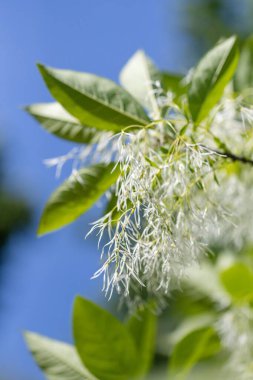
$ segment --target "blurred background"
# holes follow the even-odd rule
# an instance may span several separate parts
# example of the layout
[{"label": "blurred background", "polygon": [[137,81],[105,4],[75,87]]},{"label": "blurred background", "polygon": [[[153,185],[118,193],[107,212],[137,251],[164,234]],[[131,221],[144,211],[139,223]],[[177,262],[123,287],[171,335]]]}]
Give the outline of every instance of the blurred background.
[{"label": "blurred background", "polygon": [[28,329],[57,339],[71,341],[71,309],[74,296],[79,293],[102,304],[106,303],[100,291],[101,285],[99,280],[89,280],[99,265],[99,254],[97,250],[95,236],[83,241],[89,229],[89,224],[101,214],[102,208],[95,207],[76,223],[55,234],[38,239],[36,235],[36,229],[41,211],[46,200],[58,183],[54,170],[43,166],[42,160],[67,153],[73,146],[46,133],[27,115],[22,111],[22,105],[51,100],[34,64],[39,61],[56,67],[91,72],[117,81],[119,70],[137,49],[142,48],[151,56],[160,68],[185,73],[209,47],[221,37],[237,33],[242,41],[253,32],[253,2],[249,0],[75,0],[0,0],[0,213],[0,380],[38,380],[43,378],[28,353],[22,338],[22,331]]}]

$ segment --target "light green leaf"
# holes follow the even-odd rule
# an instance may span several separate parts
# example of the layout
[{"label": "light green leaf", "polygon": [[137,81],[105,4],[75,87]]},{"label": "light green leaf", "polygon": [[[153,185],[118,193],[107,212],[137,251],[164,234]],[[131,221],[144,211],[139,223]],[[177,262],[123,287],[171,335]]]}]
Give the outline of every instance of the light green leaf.
[{"label": "light green leaf", "polygon": [[72,115],[77,118],[82,125],[92,126],[101,130],[107,130],[115,132],[119,132],[124,128],[131,125],[147,125],[150,121],[141,105],[127,92],[122,88],[110,80],[96,76],[92,74],[57,69],[46,67],[42,65],[38,65],[39,69],[48,88],[55,99]]},{"label": "light green leaf", "polygon": [[135,341],[138,353],[138,366],[135,375],[141,378],[147,374],[151,366],[153,359],[155,347],[155,343],[157,322],[157,316],[152,309],[152,305],[148,305],[145,307],[140,307],[138,311],[128,320],[127,325],[128,330],[131,332],[132,336]]},{"label": "light green leaf", "polygon": [[120,322],[111,314],[90,301],[77,297],[74,304],[73,325],[74,338],[76,347],[81,359],[90,372],[101,380],[122,380],[133,379],[133,374],[136,368],[138,358],[134,342],[125,325]]},{"label": "light green leaf", "polygon": [[159,109],[154,91],[155,87],[154,86],[156,81],[161,82],[161,74],[155,66],[149,57],[143,51],[139,50],[134,54],[123,68],[120,74],[120,81],[124,88],[126,88],[145,108],[156,115],[156,117],[159,117]]},{"label": "light green leaf", "polygon": [[175,345],[170,361],[170,374],[174,376],[173,379],[178,380],[182,380],[186,379],[188,374],[193,367],[195,365],[202,359],[212,356],[218,353],[221,349],[221,345],[217,334],[215,330],[211,327],[203,327],[191,332]]},{"label": "light green leaf", "polygon": [[119,169],[118,167],[113,170],[114,166],[113,163],[106,165],[101,163],[93,165],[87,168],[84,168],[70,176],[51,196],[44,210],[39,224],[38,235],[43,235],[59,229],[75,220],[90,208],[116,181],[119,175]]},{"label": "light green leaf", "polygon": [[253,87],[253,36],[250,36],[245,42],[242,48],[242,49],[238,66],[236,73],[234,82],[236,91],[242,91],[246,89],[251,88]]},{"label": "light green leaf", "polygon": [[235,71],[238,61],[239,55],[237,39],[234,36],[218,44],[203,57],[195,69],[193,75],[188,94],[189,106],[194,123],[199,123],[205,118],[220,99],[224,91],[225,87],[231,79]]},{"label": "light green leaf", "polygon": [[93,143],[97,142],[99,137],[100,137],[105,133],[98,129],[87,126],[81,125],[79,121],[68,113],[59,103],[42,103],[38,104],[34,104],[25,108],[26,111],[31,115],[49,132],[61,138],[71,141],[84,144]]},{"label": "light green leaf", "polygon": [[[215,322],[217,318],[217,314],[216,313],[212,311],[208,311],[208,312],[199,313],[193,316],[189,315],[181,322],[177,328],[174,328],[172,332],[170,332],[169,341],[170,345],[174,346],[185,337],[191,333],[192,332],[197,330],[201,328],[208,327],[214,323],[216,323]],[[189,300],[192,301],[193,303],[193,300]]]},{"label": "light green leaf", "polygon": [[44,373],[48,380],[95,380],[95,376],[91,375],[81,362],[79,357],[74,347],[68,344],[50,339],[34,333],[28,332],[25,335],[25,339],[35,361]]},{"label": "light green leaf", "polygon": [[221,282],[226,290],[235,301],[242,302],[248,302],[253,299],[253,273],[251,269],[244,263],[238,262],[224,270],[220,274],[220,278]]}]

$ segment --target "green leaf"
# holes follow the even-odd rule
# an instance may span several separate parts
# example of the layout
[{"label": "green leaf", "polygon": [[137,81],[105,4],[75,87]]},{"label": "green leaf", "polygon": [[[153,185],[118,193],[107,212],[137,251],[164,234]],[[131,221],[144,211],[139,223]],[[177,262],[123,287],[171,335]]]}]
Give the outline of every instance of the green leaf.
[{"label": "green leaf", "polygon": [[25,339],[30,350],[37,364],[41,368],[48,380],[95,380],[95,377],[88,372],[81,362],[79,357],[74,347],[68,344],[50,339],[28,331],[25,335]]},{"label": "green leaf", "polygon": [[[209,327],[211,325],[217,320],[217,315],[216,311],[210,310],[206,311],[200,312],[199,313],[192,315],[184,313],[184,318],[180,324],[170,333],[169,340],[170,345],[175,346],[179,342],[185,337],[191,333],[201,328]],[[193,303],[196,302],[194,299],[190,299],[189,302]],[[199,303],[204,303],[201,299]],[[188,311],[188,306],[186,303],[186,307]]]},{"label": "green leaf", "polygon": [[51,196],[44,210],[39,224],[38,235],[43,235],[59,229],[75,220],[90,208],[116,181],[119,175],[119,169],[118,167],[113,170],[114,166],[113,163],[106,165],[101,163],[93,165],[87,168],[84,168],[70,176]]},{"label": "green leaf", "polygon": [[139,50],[134,54],[123,68],[120,74],[120,82],[145,108],[153,113],[158,116],[160,114],[159,109],[154,91],[154,86],[156,81],[161,82],[161,74],[155,66],[149,57],[143,51]]},{"label": "green leaf", "polygon": [[226,290],[235,301],[243,302],[247,302],[253,299],[253,273],[251,269],[244,263],[238,262],[224,270],[220,274],[220,278],[221,282]]},{"label": "green leaf", "polygon": [[42,103],[38,104],[34,104],[25,108],[25,110],[39,122],[48,132],[53,134],[60,138],[74,142],[87,144],[97,142],[99,137],[100,137],[105,133],[97,129],[85,125],[81,125],[79,121],[68,113],[59,103]]},{"label": "green leaf", "polygon": [[170,91],[175,94],[176,98],[177,98],[185,93],[186,89],[186,86],[182,84],[183,75],[166,72],[163,72],[161,73],[162,77],[162,86],[165,91],[166,92]]},{"label": "green leaf", "polygon": [[225,87],[231,79],[235,71],[238,61],[239,55],[237,39],[234,37],[230,37],[230,38],[218,44],[203,57],[195,69],[193,75],[188,94],[189,106],[194,123],[199,123],[205,118],[220,99],[224,91]]},{"label": "green leaf", "polygon": [[147,125],[150,121],[141,105],[127,92],[122,88],[110,80],[96,76],[92,74],[57,69],[46,67],[40,64],[38,67],[49,90],[55,99],[72,115],[78,119],[81,124],[94,127],[101,130],[107,130],[115,132],[119,132],[124,128],[131,125]]},{"label": "green leaf", "polygon": [[157,321],[157,317],[152,309],[152,305],[147,305],[146,307],[142,307],[128,320],[127,325],[128,330],[131,332],[132,336],[135,341],[138,353],[138,366],[135,374],[142,377],[147,374],[151,366],[153,359],[154,354],[156,333]]},{"label": "green leaf", "polygon": [[193,367],[202,359],[212,356],[218,353],[221,349],[221,345],[217,334],[212,327],[204,327],[191,332],[175,345],[170,361],[170,367],[169,367],[171,375],[174,375],[176,380],[181,380],[186,379],[188,374]]},{"label": "green leaf", "polygon": [[134,342],[126,327],[107,311],[93,303],[80,297],[77,297],[74,304],[73,325],[74,338],[76,347],[81,359],[90,372],[101,380],[122,380],[133,379],[132,375],[135,371],[138,358]]},{"label": "green leaf", "polygon": [[236,92],[237,91],[242,91],[246,89],[251,88],[253,87],[253,36],[251,36],[245,41],[244,45],[243,45],[237,70],[235,76],[234,83]]}]

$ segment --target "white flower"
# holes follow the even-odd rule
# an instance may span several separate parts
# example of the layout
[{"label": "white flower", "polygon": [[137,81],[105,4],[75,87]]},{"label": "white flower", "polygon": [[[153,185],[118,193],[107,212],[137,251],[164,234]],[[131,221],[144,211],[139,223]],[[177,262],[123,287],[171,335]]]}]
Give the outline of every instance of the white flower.
[{"label": "white flower", "polygon": [[235,372],[240,380],[249,380],[253,378],[253,367],[252,363],[253,349],[253,315],[252,311],[249,307],[245,306],[243,307],[235,307],[222,315],[217,325],[223,344],[230,353],[230,357],[228,367],[234,374]]}]

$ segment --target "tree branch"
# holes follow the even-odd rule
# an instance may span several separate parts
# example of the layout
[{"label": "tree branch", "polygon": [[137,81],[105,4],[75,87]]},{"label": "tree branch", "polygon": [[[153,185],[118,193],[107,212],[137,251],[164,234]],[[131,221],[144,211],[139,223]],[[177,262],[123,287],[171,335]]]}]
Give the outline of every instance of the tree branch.
[{"label": "tree branch", "polygon": [[210,148],[206,146],[201,144],[203,148],[205,148],[223,157],[231,160],[235,162],[239,162],[252,165],[253,167],[253,160],[245,157],[243,156],[238,156],[228,151],[224,151],[224,152],[211,148]]}]

